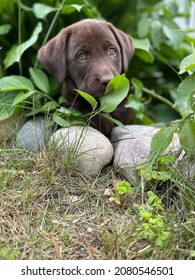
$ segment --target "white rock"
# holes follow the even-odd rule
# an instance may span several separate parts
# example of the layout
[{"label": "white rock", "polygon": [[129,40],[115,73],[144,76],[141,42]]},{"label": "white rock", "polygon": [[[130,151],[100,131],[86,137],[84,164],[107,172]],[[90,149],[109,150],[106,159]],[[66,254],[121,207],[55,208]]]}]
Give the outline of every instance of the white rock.
[{"label": "white rock", "polygon": [[[115,168],[118,168],[125,178],[132,184],[136,185],[139,179],[138,175],[136,173],[136,166],[146,161],[151,153],[150,146],[151,141],[153,137],[160,129],[153,127],[149,126],[137,125],[126,125],[126,130],[120,127],[115,127],[112,132],[111,137],[111,141],[113,144],[115,152],[114,160],[113,164]],[[177,135],[175,135],[171,145],[166,151],[166,153],[172,153],[177,151],[180,147],[179,140]]]},{"label": "white rock", "polygon": [[107,165],[111,162],[113,155],[113,149],[112,145],[108,139],[101,133],[95,129],[91,127],[77,126],[72,126],[67,128],[62,128],[56,131],[51,137],[49,142],[53,145],[60,150],[66,160],[71,157],[75,162],[75,166],[84,173],[90,176],[97,176],[100,171]]}]

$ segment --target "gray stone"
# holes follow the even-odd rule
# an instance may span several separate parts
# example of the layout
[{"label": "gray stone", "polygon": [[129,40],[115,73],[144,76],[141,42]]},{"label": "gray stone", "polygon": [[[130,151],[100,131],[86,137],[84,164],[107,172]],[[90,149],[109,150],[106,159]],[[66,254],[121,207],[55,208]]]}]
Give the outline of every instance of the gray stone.
[{"label": "gray stone", "polygon": [[[115,127],[112,132],[111,137],[111,141],[113,144],[115,152],[113,164],[115,168],[119,170],[128,181],[134,185],[138,184],[139,178],[136,172],[136,166],[146,161],[149,157],[151,153],[150,146],[151,141],[153,137],[160,129],[153,127],[149,126],[137,125],[127,125],[126,129],[119,127]],[[166,153],[172,153],[177,151],[180,147],[179,140],[177,135],[175,135],[173,141],[166,151]]]},{"label": "gray stone", "polygon": [[72,126],[67,128],[62,128],[56,131],[51,137],[49,142],[53,147],[53,145],[59,150],[61,155],[67,160],[72,160],[77,168],[85,174],[91,176],[97,176],[102,169],[111,162],[113,155],[113,148],[110,142],[103,134],[91,127],[77,126]]},{"label": "gray stone", "polygon": [[16,145],[20,147],[29,151],[39,151],[47,142],[52,133],[53,129],[54,128],[49,126],[49,122],[42,115],[31,120],[27,121],[17,134],[16,141]]}]

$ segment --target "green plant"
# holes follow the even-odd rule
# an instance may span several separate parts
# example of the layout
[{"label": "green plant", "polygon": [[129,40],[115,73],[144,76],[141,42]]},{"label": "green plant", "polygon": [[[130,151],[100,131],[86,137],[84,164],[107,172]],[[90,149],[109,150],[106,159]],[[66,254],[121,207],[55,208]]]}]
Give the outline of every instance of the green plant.
[{"label": "green plant", "polygon": [[20,252],[15,250],[13,250],[8,247],[3,246],[5,247],[0,247],[0,255],[1,259],[6,260],[12,260],[16,259],[20,256]]},{"label": "green plant", "polygon": [[170,230],[166,224],[164,220],[164,218],[159,212],[164,210],[162,206],[162,203],[160,198],[151,191],[150,191],[148,192],[147,193],[148,197],[147,201],[145,205],[135,205],[139,212],[141,224],[141,228],[138,231],[138,237],[144,239],[152,240],[155,246],[161,247],[165,245],[163,244],[169,239],[170,235]]},{"label": "green plant", "polygon": [[151,157],[151,159],[149,159],[149,161],[139,165],[136,167],[138,174],[143,178],[148,181],[152,180],[159,181],[166,181],[174,178],[175,170],[175,169],[173,166],[175,160],[174,156],[170,155],[163,155],[161,156],[155,157]]},{"label": "green plant", "polygon": [[[76,124],[81,124],[85,125],[87,121],[90,121],[91,115],[99,113],[106,118],[113,121],[115,123],[122,126],[120,122],[111,117],[110,113],[115,110],[121,101],[127,96],[129,88],[129,82],[124,74],[115,77],[109,82],[104,95],[99,99],[100,107],[97,107],[98,103],[95,98],[88,94],[79,90],[76,90],[81,96],[89,102],[92,107],[92,113],[84,116],[77,110],[71,107],[66,109],[63,105],[64,98],[60,97],[57,103],[49,94],[51,91],[51,87],[48,79],[45,73],[41,69],[30,68],[30,73],[32,81],[22,76],[13,76],[5,77],[0,80],[0,93],[4,93],[2,97],[2,103],[0,106],[2,120],[13,114],[18,106],[26,109],[26,115],[29,116],[34,115],[39,113],[50,114],[52,115],[52,120],[60,126],[65,127]],[[11,97],[10,103],[7,103],[7,94],[11,93],[10,97]],[[88,120],[85,122],[84,118]]]},{"label": "green plant", "polygon": [[110,201],[114,201],[116,204],[121,205],[121,203],[123,207],[124,207],[127,201],[127,199],[129,196],[131,197],[133,193],[133,190],[130,183],[124,180],[120,181],[119,181],[114,184],[114,193],[112,197],[110,197]]},{"label": "green plant", "polygon": [[[1,103],[0,112],[0,120],[5,119],[22,109],[28,109],[27,115],[51,111],[54,121],[63,126],[68,125],[70,118],[72,123],[79,122],[83,123],[83,118],[78,112],[62,109],[61,106],[64,100],[61,97],[57,102],[55,97],[59,90],[53,80],[49,80],[41,70],[37,68],[37,64],[34,59],[39,48],[43,44],[63,27],[82,18],[91,18],[106,19],[111,21],[128,33],[130,32],[134,37],[135,53],[134,60],[127,75],[132,77],[132,86],[131,93],[128,97],[127,107],[131,107],[135,110],[134,119],[135,123],[151,124],[153,118],[151,114],[160,103],[164,104],[155,116],[155,121],[158,121],[160,117],[164,117],[163,121],[167,123],[165,116],[171,120],[178,117],[177,113],[183,113],[176,106],[174,110],[171,108],[175,100],[175,94],[178,83],[178,76],[176,76],[174,68],[183,58],[189,51],[189,43],[193,40],[187,35],[183,36],[183,32],[175,22],[176,17],[185,18],[189,17],[191,2],[186,0],[186,5],[182,5],[183,13],[178,12],[178,4],[174,1],[155,1],[155,5],[149,1],[143,5],[138,1],[115,1],[114,3],[109,1],[103,5],[101,0],[69,0],[60,2],[55,0],[43,0],[39,2],[29,1],[11,1],[3,0],[0,5],[0,12],[2,15],[0,22],[0,34],[3,35],[0,39],[1,49],[1,64],[0,77],[2,76],[4,80],[0,83],[0,99]],[[18,74],[20,78],[25,78],[25,87],[15,90],[7,88],[3,83],[18,77]],[[25,23],[30,21],[35,28],[26,30]],[[28,82],[33,82],[38,78],[39,82],[35,88]],[[124,17],[117,17],[118,9],[123,13]],[[16,24],[14,16],[18,10],[18,24]],[[166,80],[163,87],[161,82],[162,78]],[[115,122],[106,112],[105,116]],[[137,11],[130,16],[128,11]],[[167,70],[171,71],[171,81]],[[20,87],[24,80],[19,79]],[[11,48],[9,43],[10,39],[12,41]],[[164,70],[165,65],[169,66]],[[14,72],[14,77],[10,77]],[[117,13],[113,16],[115,10]],[[43,81],[42,86],[40,81]]]}]

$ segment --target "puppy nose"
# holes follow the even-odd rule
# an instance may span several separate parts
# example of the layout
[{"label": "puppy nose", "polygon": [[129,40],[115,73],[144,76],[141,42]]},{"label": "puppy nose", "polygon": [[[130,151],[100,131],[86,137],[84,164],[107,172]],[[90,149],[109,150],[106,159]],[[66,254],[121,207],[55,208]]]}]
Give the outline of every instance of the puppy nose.
[{"label": "puppy nose", "polygon": [[114,75],[110,74],[106,74],[108,75],[103,75],[100,79],[100,84],[106,87],[108,83],[109,83],[112,78],[114,78]]}]

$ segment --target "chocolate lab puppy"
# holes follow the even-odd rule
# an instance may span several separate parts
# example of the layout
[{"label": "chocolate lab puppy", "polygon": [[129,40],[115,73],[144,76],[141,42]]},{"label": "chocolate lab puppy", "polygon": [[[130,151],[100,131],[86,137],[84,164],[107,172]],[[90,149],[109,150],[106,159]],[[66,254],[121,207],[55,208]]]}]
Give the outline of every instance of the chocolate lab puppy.
[{"label": "chocolate lab puppy", "polygon": [[[61,30],[60,33],[39,50],[37,58],[43,66],[55,79],[59,84],[64,82],[62,94],[66,96],[67,103],[66,106],[72,106],[84,113],[89,113],[91,109],[90,105],[82,97],[78,96],[74,89],[79,89],[86,92],[94,97],[97,101],[104,93],[107,85],[112,78],[117,75],[128,70],[128,65],[134,51],[133,43],[131,37],[113,26],[112,24],[91,19],[87,19],[81,21]],[[114,124],[100,115],[96,115],[91,120],[91,124],[108,137],[111,132]],[[124,107],[125,99],[111,115],[120,121],[124,124],[129,124],[132,118],[132,110]]]}]

